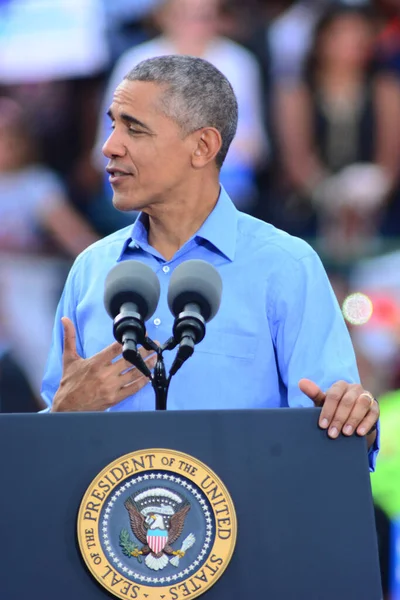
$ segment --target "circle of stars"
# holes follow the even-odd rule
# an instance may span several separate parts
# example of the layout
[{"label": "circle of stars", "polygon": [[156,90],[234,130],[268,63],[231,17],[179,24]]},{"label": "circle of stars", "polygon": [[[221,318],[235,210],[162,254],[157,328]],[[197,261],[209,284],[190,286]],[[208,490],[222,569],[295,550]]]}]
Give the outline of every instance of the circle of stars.
[{"label": "circle of stars", "polygon": [[[168,584],[173,583],[182,578],[191,574],[203,561],[211,544],[213,525],[209,509],[205,500],[195,487],[180,477],[161,473],[152,473],[130,479],[116,491],[107,504],[104,515],[101,529],[104,546],[115,566],[119,568],[122,573],[138,582],[143,583]],[[205,540],[200,552],[191,565],[173,576],[163,577],[153,577],[142,575],[129,568],[121,562],[119,558],[113,550],[109,540],[108,527],[111,511],[113,506],[122,493],[139,483],[150,481],[160,480],[169,481],[176,483],[184,488],[194,496],[200,505],[204,513],[206,524],[206,535]]]}]

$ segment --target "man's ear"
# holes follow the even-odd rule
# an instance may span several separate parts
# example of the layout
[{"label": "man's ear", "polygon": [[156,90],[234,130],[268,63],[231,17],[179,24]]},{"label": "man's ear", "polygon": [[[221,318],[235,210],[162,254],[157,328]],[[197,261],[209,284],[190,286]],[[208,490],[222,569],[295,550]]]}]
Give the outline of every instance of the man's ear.
[{"label": "man's ear", "polygon": [[197,169],[204,168],[206,165],[215,160],[222,146],[222,140],[220,132],[216,128],[208,127],[197,131],[195,140],[196,142],[192,155],[192,166]]}]

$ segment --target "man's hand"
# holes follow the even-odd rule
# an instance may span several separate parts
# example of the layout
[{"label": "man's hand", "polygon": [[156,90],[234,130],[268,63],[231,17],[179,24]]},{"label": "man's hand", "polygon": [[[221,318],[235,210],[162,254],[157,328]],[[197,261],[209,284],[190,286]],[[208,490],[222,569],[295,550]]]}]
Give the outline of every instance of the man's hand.
[{"label": "man's hand", "polygon": [[[51,412],[80,411],[102,411],[111,407],[137,392],[148,383],[149,379],[127,361],[121,358],[112,363],[122,352],[121,344],[115,342],[91,358],[84,359],[79,356],[76,349],[76,334],[74,326],[70,319],[63,317],[62,321],[64,332],[63,371],[60,386],[54,397]],[[157,357],[153,351],[148,352],[141,347],[140,352],[150,370],[154,367]]]},{"label": "man's hand", "polygon": [[[355,431],[360,437],[368,434],[378,420],[380,411],[378,403],[369,392],[363,389],[361,385],[339,381],[335,383],[324,393],[317,384],[307,379],[301,379],[298,386],[302,392],[312,399],[316,406],[322,406],[319,422],[320,427],[328,430],[328,435],[332,438],[337,438],[340,432],[347,436],[352,435]],[[374,441],[377,433],[373,431],[368,437],[369,447]]]}]

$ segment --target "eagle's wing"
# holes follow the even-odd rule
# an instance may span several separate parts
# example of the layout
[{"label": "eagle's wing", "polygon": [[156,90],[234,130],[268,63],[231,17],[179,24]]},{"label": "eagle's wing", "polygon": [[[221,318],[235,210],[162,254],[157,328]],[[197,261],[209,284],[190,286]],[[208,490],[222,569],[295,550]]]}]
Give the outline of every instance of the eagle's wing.
[{"label": "eagle's wing", "polygon": [[136,538],[143,544],[147,544],[147,530],[145,526],[145,517],[139,512],[130,498],[128,498],[124,504],[129,514],[131,528]]},{"label": "eagle's wing", "polygon": [[168,536],[168,544],[170,545],[174,543],[181,535],[183,530],[186,517],[190,509],[190,504],[186,504],[181,510],[173,515],[170,519],[170,526]]}]

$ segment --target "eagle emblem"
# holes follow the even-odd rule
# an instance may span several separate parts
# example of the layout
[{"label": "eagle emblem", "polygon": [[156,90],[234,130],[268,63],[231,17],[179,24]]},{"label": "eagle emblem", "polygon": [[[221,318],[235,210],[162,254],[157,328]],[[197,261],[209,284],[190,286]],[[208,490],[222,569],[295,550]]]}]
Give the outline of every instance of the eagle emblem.
[{"label": "eagle emblem", "polygon": [[184,528],[186,518],[191,506],[189,502],[179,494],[164,487],[148,488],[135,496],[131,496],[123,503],[129,515],[131,529],[135,537],[143,545],[139,550],[139,546],[132,545],[132,549],[128,554],[139,559],[143,556],[147,567],[156,571],[163,569],[170,563],[175,567],[179,566],[179,561],[190,547],[195,543],[195,537],[191,532],[185,539],[180,549],[176,550],[171,547],[181,536]]}]

